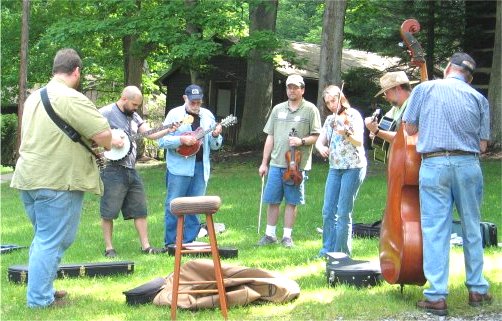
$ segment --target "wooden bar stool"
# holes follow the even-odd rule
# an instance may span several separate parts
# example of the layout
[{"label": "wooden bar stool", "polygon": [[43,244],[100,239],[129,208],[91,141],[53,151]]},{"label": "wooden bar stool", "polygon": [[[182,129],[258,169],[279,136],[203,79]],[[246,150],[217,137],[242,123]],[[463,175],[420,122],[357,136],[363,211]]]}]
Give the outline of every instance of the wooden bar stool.
[{"label": "wooden bar stool", "polygon": [[[176,320],[178,294],[211,293],[218,293],[221,312],[226,321],[227,317],[227,302],[221,267],[220,259],[212,216],[217,212],[221,204],[221,199],[217,196],[198,196],[194,197],[178,197],[173,200],[170,205],[172,213],[177,216],[177,222],[175,258],[171,308],[171,319]],[[214,265],[215,281],[195,281],[179,282],[180,274],[181,258],[182,254],[191,253],[210,253],[211,253]],[[210,240],[209,249],[207,245],[182,244],[184,219],[184,215],[196,215],[205,213],[209,239]],[[216,283],[217,289],[201,290],[193,290],[179,291],[179,285],[202,284],[213,284]]]}]

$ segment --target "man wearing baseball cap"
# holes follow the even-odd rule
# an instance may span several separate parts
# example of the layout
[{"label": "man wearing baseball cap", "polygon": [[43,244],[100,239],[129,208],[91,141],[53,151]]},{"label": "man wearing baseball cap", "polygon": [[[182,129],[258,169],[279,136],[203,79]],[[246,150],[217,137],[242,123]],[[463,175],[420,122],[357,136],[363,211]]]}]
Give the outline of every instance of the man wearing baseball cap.
[{"label": "man wearing baseball cap", "polygon": [[[275,233],[281,204],[283,199],[285,200],[284,225],[281,243],[283,247],[290,248],[294,246],[292,232],[297,212],[297,205],[304,204],[304,171],[308,171],[311,167],[313,146],[317,140],[321,130],[321,123],[318,107],[302,98],[306,87],[302,76],[294,74],[288,77],[286,81],[286,89],[288,100],[273,107],[263,131],[268,135],[264,145],[262,162],[259,168],[259,176],[268,176],[263,195],[263,202],[268,203],[267,216],[267,224],[265,234],[258,242],[259,246],[269,245],[279,243]],[[296,172],[301,172],[296,181],[284,178],[285,172],[292,167],[286,160],[286,153],[292,149],[301,152],[300,164],[295,164]],[[295,156],[290,156],[291,160],[295,161]]]},{"label": "man wearing baseball cap", "polygon": [[[214,116],[210,110],[202,107],[203,89],[195,83],[186,87],[183,97],[184,104],[169,111],[163,125],[182,122],[175,132],[158,140],[159,147],[167,149],[167,166],[166,181],[167,193],[165,203],[165,246],[175,244],[176,236],[177,217],[171,213],[170,204],[173,199],[178,197],[201,196],[205,195],[210,172],[210,151],[221,148],[223,139],[220,134],[222,130],[221,124],[216,124]],[[197,215],[187,215],[185,218],[183,243],[189,243],[195,240],[200,230],[200,223]],[[211,131],[198,140],[194,132],[199,129]],[[180,151],[184,146],[188,146],[190,150],[195,150],[194,154],[188,156]],[[192,147],[200,144],[198,150]]]},{"label": "man wearing baseball cap", "polygon": [[444,78],[425,82],[416,87],[410,97],[408,106],[403,115],[406,132],[410,135],[419,134],[416,149],[422,157],[419,175],[420,214],[423,244],[423,270],[429,285],[423,292],[425,299],[417,303],[417,307],[437,315],[448,315],[447,304],[450,242],[454,204],[461,220],[466,277],[465,284],[469,293],[467,302],[471,306],[476,307],[492,303],[492,296],[488,293],[489,285],[483,274],[483,256],[482,237],[480,229],[480,212],[483,190],[483,178],[478,155],[486,150],[490,134],[490,113],[488,100],[470,85],[476,63],[467,53],[455,53],[451,58],[444,72]]},{"label": "man wearing baseball cap", "polygon": [[383,93],[385,99],[393,106],[385,115],[386,118],[395,121],[395,128],[379,129],[379,126],[376,120],[370,117],[365,118],[365,124],[370,132],[370,138],[378,137],[389,143],[391,143],[400,124],[402,114],[406,107],[407,100],[410,95],[411,91],[410,81],[404,71],[398,71],[394,72],[389,72],[383,75],[380,79],[381,90],[374,96],[377,97]]}]

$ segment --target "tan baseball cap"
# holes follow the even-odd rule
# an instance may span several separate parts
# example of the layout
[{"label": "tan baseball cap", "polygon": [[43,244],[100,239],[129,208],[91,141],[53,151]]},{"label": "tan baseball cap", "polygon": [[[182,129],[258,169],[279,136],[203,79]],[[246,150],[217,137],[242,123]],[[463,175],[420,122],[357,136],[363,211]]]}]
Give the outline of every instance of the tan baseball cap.
[{"label": "tan baseball cap", "polygon": [[[410,81],[404,71],[398,71],[396,72],[389,72],[383,75],[380,79],[380,85],[382,89],[373,97],[376,97],[388,90],[399,85],[406,84],[410,84]],[[417,82],[412,82],[415,83]]]},{"label": "tan baseball cap", "polygon": [[304,81],[302,76],[295,74],[288,76],[287,80],[286,81],[286,86],[290,84],[296,85],[296,86],[300,87],[304,87],[305,85]]}]

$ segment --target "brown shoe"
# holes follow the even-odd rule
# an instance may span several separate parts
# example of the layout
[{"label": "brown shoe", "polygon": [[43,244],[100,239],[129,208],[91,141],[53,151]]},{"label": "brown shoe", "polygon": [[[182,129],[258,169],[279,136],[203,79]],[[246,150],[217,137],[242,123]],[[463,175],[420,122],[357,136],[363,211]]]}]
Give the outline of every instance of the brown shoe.
[{"label": "brown shoe", "polygon": [[430,301],[426,299],[425,300],[417,302],[416,306],[420,309],[424,310],[435,315],[441,316],[445,316],[448,314],[447,305],[445,299],[441,299],[437,301]]},{"label": "brown shoe", "polygon": [[492,303],[492,296],[488,293],[483,294],[476,292],[469,292],[469,305],[474,307],[478,307],[484,305],[484,304],[488,305]]},{"label": "brown shoe", "polygon": [[68,292],[64,290],[56,290],[54,294],[54,298],[57,299],[61,299],[67,296]]},{"label": "brown shoe", "polygon": [[53,308],[59,308],[67,306],[69,303],[69,301],[60,299],[55,299],[51,304],[46,307]]}]

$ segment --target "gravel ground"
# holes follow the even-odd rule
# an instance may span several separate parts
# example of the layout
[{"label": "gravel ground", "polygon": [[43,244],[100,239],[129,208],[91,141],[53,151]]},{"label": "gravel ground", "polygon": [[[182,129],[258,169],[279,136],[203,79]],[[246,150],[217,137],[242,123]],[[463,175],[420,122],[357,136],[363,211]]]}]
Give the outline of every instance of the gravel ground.
[{"label": "gravel ground", "polygon": [[483,312],[475,316],[460,317],[452,316],[437,316],[430,313],[422,313],[418,312],[414,313],[405,314],[398,318],[388,318],[380,320],[382,321],[400,321],[409,320],[432,321],[502,321],[502,312]]}]

